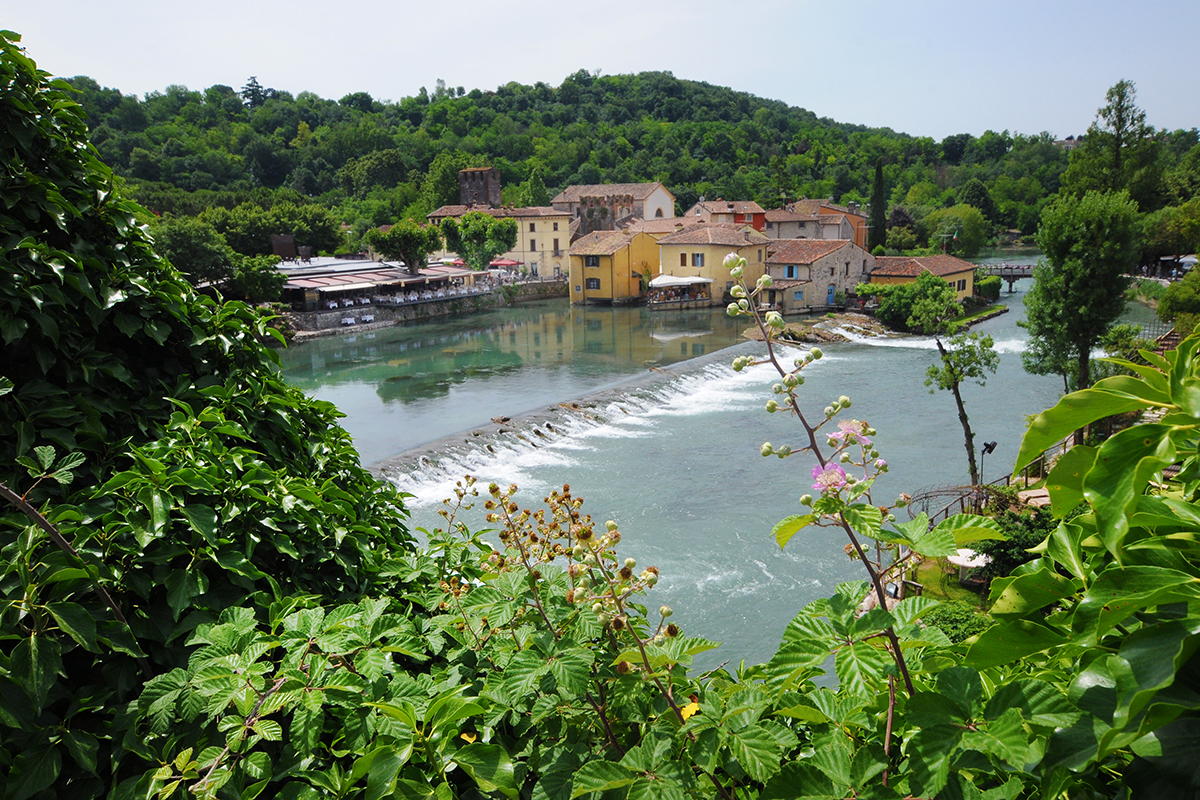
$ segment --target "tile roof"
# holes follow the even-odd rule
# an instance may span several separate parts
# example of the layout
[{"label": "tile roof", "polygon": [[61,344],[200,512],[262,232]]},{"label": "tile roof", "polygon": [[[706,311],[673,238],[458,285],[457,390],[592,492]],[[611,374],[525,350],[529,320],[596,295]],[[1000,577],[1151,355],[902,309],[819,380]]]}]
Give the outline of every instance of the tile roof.
[{"label": "tile roof", "polygon": [[639,200],[644,200],[658,188],[665,188],[660,182],[648,183],[605,184],[593,185],[575,185],[569,186],[552,199],[551,203],[578,202],[581,197],[590,196],[630,195]]},{"label": "tile roof", "polygon": [[621,231],[596,231],[581,237],[570,246],[569,255],[573,256],[592,255],[611,255],[628,246],[633,237]]},{"label": "tile roof", "polygon": [[785,208],[780,209],[775,209],[766,211],[766,220],[773,222],[804,222],[815,221],[818,219],[818,215],[814,213],[811,214],[798,211],[792,211]]},{"label": "tile roof", "polygon": [[743,247],[772,241],[752,229],[746,231],[744,226],[722,223],[699,223],[687,227],[676,233],[665,236],[658,241],[660,245],[712,244],[735,247]]},{"label": "tile roof", "polygon": [[770,288],[783,291],[784,290],[792,289],[812,283],[812,280],[789,279],[774,279]]},{"label": "tile roof", "polygon": [[852,243],[850,240],[788,239],[773,240],[768,247],[768,255],[766,260],[767,264],[809,264]]},{"label": "tile roof", "polygon": [[439,208],[427,216],[432,220],[439,220],[446,217],[459,217],[471,211],[486,213],[496,218],[515,217],[521,218],[528,217],[566,217],[569,213],[549,206],[533,207],[508,207],[494,208],[482,206],[456,205],[447,205]]},{"label": "tile roof", "polygon": [[[812,218],[818,215],[841,214],[865,217],[864,213],[851,211],[848,207],[836,205],[826,200],[801,199],[787,204],[781,209],[776,209],[775,212],[785,212],[789,214]],[[786,217],[790,221],[796,217]]]},{"label": "tile roof", "polygon": [[718,199],[711,201],[698,202],[688,211],[692,211],[698,207],[711,213],[763,214],[764,210],[760,205],[753,201],[729,201]]},{"label": "tile roof", "polygon": [[950,255],[942,255],[919,257],[895,256],[876,256],[876,264],[871,276],[904,277],[918,277],[922,272],[927,271],[938,277],[942,277],[976,269],[974,264]]}]

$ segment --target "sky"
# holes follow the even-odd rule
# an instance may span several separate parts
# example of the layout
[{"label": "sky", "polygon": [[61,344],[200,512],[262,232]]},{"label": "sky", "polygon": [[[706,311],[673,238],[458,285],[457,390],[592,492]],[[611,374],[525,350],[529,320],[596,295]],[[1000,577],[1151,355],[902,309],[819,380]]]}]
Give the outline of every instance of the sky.
[{"label": "sky", "polygon": [[980,134],[989,129],[1032,134],[1047,131],[1060,138],[1085,133],[1110,86],[1123,79],[1133,80],[1148,123],[1166,129],[1200,127],[1200,3],[1196,0],[990,0],[855,0],[759,0],[753,3],[665,0],[601,4],[469,0],[417,3],[406,0],[288,0],[210,0],[200,4],[165,0],[0,0],[0,27],[20,33],[27,53],[42,69],[59,76],[88,75],[102,85],[140,96],[178,83],[199,90],[218,83],[241,88],[252,74],[266,87],[336,99],[358,90],[395,102],[443,79],[449,87],[489,90],[509,82],[558,84],[579,69],[608,75],[659,70],[803,107],[822,117],[940,139],[955,133]]}]

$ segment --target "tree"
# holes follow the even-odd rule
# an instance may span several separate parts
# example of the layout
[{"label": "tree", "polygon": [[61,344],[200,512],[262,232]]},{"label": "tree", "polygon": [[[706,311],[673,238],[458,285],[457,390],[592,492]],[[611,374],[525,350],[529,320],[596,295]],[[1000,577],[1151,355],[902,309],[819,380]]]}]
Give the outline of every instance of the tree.
[{"label": "tree", "polygon": [[1136,90],[1132,81],[1121,80],[1106,92],[1106,105],[1100,108],[1080,147],[1071,154],[1070,164],[1064,176],[1064,189],[1079,196],[1089,191],[1127,191],[1143,210],[1152,210],[1163,203],[1161,145],[1156,141],[1154,128],[1145,122],[1145,112],[1136,105]]},{"label": "tree", "polygon": [[882,158],[876,158],[875,173],[870,198],[870,233],[868,243],[868,249],[873,251],[876,247],[887,244],[887,209],[886,194],[884,188],[884,179]]},{"label": "tree", "polygon": [[951,333],[951,320],[959,314],[960,308],[957,302],[957,294],[947,281],[924,270],[913,282],[892,285],[871,284],[871,290],[879,297],[880,305],[876,315],[885,325],[898,330],[909,330],[925,334]]},{"label": "tree", "polygon": [[[1043,212],[1037,238],[1038,244],[1046,255],[1047,265],[1037,270],[1035,284],[1026,296],[1027,327],[1032,337],[1042,340],[1037,347],[1048,357],[1044,364],[1061,366],[1067,358],[1074,360],[1078,389],[1090,387],[1090,353],[1124,311],[1126,280],[1122,275],[1136,263],[1139,248],[1137,207],[1126,192],[1111,193],[1089,192],[1082,196],[1062,195]],[[1076,441],[1082,443],[1082,431],[1078,431]]]},{"label": "tree", "polygon": [[995,222],[996,218],[996,208],[992,197],[984,183],[979,178],[972,178],[959,189],[957,196],[959,202],[973,207],[979,210],[987,220]]},{"label": "tree", "polygon": [[925,218],[924,223],[930,234],[930,246],[940,246],[944,243],[947,250],[956,250],[965,257],[971,257],[977,254],[988,238],[988,225],[979,209],[965,204],[959,204],[950,208],[934,210]]},{"label": "tree", "polygon": [[990,336],[976,333],[966,333],[950,337],[944,345],[940,337],[935,339],[941,360],[940,365],[932,365],[927,369],[925,385],[951,391],[956,403],[959,420],[963,430],[968,462],[971,485],[978,486],[980,481],[973,441],[974,437],[965,408],[960,387],[965,381],[972,381],[984,387],[988,373],[994,374],[999,362],[999,355],[994,349],[994,342]]},{"label": "tree", "polygon": [[412,219],[408,219],[391,226],[385,233],[378,228],[368,231],[364,238],[366,242],[386,259],[402,261],[412,275],[417,275],[426,262],[427,256],[441,248],[442,237],[438,227],[431,225],[420,225]]},{"label": "tree", "polygon": [[551,198],[542,176],[542,171],[539,167],[533,171],[528,180],[522,188],[521,199],[521,205],[529,207],[542,206],[549,206]]},{"label": "tree", "polygon": [[278,268],[281,258],[272,254],[258,256],[236,256],[233,272],[225,284],[225,290],[230,297],[244,300],[252,304],[267,303],[277,301],[280,297],[287,278]]},{"label": "tree", "polygon": [[231,274],[236,255],[223,236],[209,223],[197,218],[167,216],[152,226],[152,233],[157,251],[188,277],[193,286],[205,283],[219,284]]},{"label": "tree", "polygon": [[454,251],[475,271],[486,270],[495,257],[513,249],[517,240],[518,230],[516,221],[510,217],[499,218],[483,212],[469,212],[457,220],[449,216],[442,220],[441,229],[448,249]]}]

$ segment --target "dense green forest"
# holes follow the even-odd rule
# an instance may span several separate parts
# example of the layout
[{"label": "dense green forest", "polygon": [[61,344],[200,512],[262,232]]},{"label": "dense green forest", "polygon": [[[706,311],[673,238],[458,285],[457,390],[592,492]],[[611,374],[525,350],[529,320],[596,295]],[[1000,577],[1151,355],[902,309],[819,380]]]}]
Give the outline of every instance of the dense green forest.
[{"label": "dense green forest", "polygon": [[[1082,189],[1094,188],[1098,170],[1077,169],[1067,176],[1071,158],[1095,161],[1100,155],[1056,146],[1053,134],[963,133],[937,140],[823,119],[801,108],[660,72],[603,77],[579,70],[557,86],[510,83],[490,92],[438,86],[397,102],[382,102],[361,91],[335,100],[265,88],[252,77],[241,90],[219,85],[197,92],[176,84],[138,99],[82,76],[70,79],[89,118],[90,137],[103,159],[127,182],[126,193],[155,212],[196,215],[212,207],[316,203],[362,234],[367,228],[409,217],[419,219],[441,204],[458,202],[456,170],[466,166],[493,164],[501,171],[505,202],[541,205],[567,184],[661,180],[675,195],[681,212],[701,196],[752,199],[769,208],[804,196],[863,202],[871,198],[876,162],[882,162],[883,191],[875,196],[888,198],[890,248],[904,250],[929,244],[934,225],[925,225],[929,213],[967,203],[980,211],[989,229],[1034,233],[1041,210],[1069,179]],[[1196,129],[1168,132],[1144,124],[1135,133],[1145,141],[1135,196],[1146,213],[1193,198],[1200,183],[1200,151]]]}]

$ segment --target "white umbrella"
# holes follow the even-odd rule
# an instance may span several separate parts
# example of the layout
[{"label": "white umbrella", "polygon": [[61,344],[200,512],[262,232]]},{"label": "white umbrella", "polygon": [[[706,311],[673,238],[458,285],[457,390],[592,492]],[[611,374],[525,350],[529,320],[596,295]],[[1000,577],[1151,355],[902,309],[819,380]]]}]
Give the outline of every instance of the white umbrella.
[{"label": "white umbrella", "polygon": [[968,570],[983,567],[990,563],[991,559],[988,555],[982,554],[970,549],[961,548],[957,550],[955,555],[947,557],[947,561],[952,564],[959,567],[959,575],[960,581],[965,579]]}]

